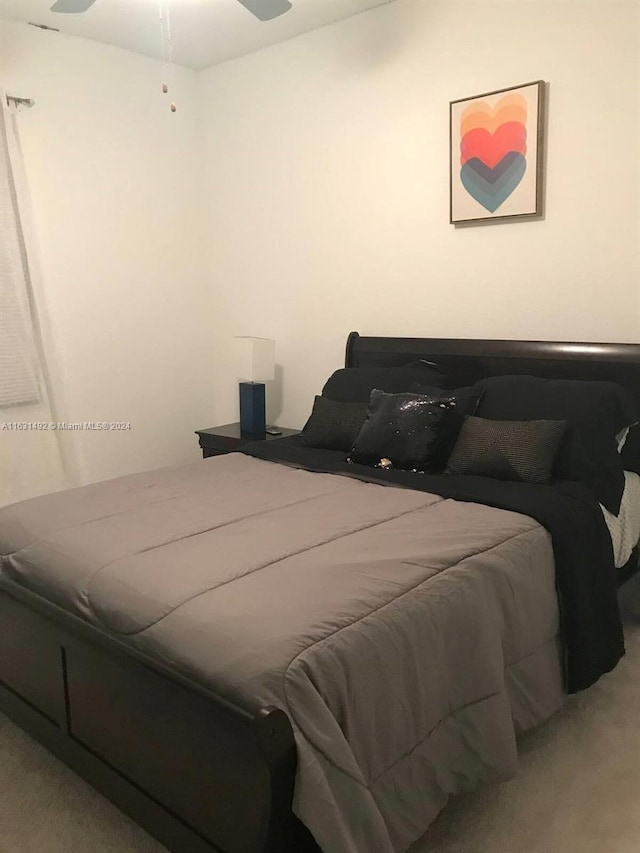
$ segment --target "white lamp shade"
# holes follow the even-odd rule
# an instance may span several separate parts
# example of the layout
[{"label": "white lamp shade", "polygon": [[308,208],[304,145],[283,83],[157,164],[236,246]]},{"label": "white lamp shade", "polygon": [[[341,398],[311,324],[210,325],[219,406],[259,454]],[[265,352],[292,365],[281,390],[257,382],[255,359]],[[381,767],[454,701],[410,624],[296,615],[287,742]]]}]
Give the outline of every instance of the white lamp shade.
[{"label": "white lamp shade", "polygon": [[236,344],[236,360],[239,380],[255,382],[263,382],[273,380],[275,375],[275,341],[271,339],[246,336],[239,336],[235,338]]}]

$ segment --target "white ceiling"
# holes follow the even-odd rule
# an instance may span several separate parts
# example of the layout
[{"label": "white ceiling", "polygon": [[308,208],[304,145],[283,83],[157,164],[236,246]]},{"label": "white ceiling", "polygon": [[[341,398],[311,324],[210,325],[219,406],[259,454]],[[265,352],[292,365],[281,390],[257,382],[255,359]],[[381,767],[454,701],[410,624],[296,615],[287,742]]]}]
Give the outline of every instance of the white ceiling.
[{"label": "white ceiling", "polygon": [[0,16],[7,19],[36,23],[58,28],[64,33],[107,43],[160,59],[165,58],[167,47],[160,18],[160,7],[168,5],[172,54],[175,63],[197,69],[201,69],[287,39],[386,3],[392,0],[292,0],[293,8],[280,17],[268,22],[261,22],[235,0],[97,0],[92,8],[81,14],[56,14],[49,10],[55,0],[0,0]]}]

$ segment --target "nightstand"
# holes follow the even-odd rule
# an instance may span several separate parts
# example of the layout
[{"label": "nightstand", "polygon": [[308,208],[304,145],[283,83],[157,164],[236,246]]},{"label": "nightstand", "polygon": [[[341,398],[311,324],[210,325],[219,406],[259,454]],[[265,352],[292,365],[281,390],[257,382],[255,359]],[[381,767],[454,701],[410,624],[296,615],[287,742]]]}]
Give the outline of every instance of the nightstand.
[{"label": "nightstand", "polygon": [[235,451],[249,442],[264,440],[268,441],[296,435],[301,431],[280,427],[276,427],[281,431],[281,435],[273,435],[267,434],[255,435],[241,432],[239,422],[196,431],[204,458],[224,454]]}]

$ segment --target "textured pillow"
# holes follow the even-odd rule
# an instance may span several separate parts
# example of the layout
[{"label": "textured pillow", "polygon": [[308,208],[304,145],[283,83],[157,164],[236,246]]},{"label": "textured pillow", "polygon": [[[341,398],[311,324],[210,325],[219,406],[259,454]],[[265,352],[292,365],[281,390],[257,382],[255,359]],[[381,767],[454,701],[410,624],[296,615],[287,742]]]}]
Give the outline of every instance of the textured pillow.
[{"label": "textured pillow", "polygon": [[457,441],[450,456],[445,473],[487,476],[492,478],[533,483],[548,483],[552,476],[553,466],[566,426],[564,421],[537,420],[531,421],[498,421],[469,416],[464,421]]},{"label": "textured pillow", "polygon": [[388,394],[376,389],[371,394],[367,418],[361,429],[347,458],[348,462],[407,470],[424,471],[430,466],[433,454],[438,445],[440,428],[453,403],[451,398],[436,398],[412,393]]},{"label": "textured pillow", "polygon": [[530,376],[499,376],[482,380],[475,385],[485,390],[477,412],[479,417],[497,420],[566,420],[567,428],[557,459],[554,474],[557,478],[584,481],[589,485],[600,503],[614,514],[618,513],[624,486],[623,464],[617,450],[616,435],[626,427],[638,420],[635,403],[625,389],[612,382],[572,380],[553,380]]},{"label": "textured pillow", "polygon": [[422,383],[440,387],[446,378],[437,367],[425,362],[415,362],[408,366],[402,367],[346,368],[335,371],[322,388],[322,396],[340,402],[369,402],[371,392],[374,388],[389,393],[408,392],[414,383]]},{"label": "textured pillow", "polygon": [[306,446],[328,449],[347,451],[352,447],[367,415],[368,403],[339,402],[320,396],[315,396],[312,412],[301,433],[301,443]]}]

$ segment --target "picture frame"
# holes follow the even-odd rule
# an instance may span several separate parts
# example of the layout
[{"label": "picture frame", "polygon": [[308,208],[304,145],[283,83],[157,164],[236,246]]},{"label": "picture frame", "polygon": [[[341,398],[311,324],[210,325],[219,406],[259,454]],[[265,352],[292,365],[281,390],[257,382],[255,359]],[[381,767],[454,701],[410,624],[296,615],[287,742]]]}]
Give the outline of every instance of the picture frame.
[{"label": "picture frame", "polygon": [[452,225],[540,216],[543,212],[543,168],[544,140],[543,129],[545,82],[539,80],[456,100],[450,102],[450,221]]}]

